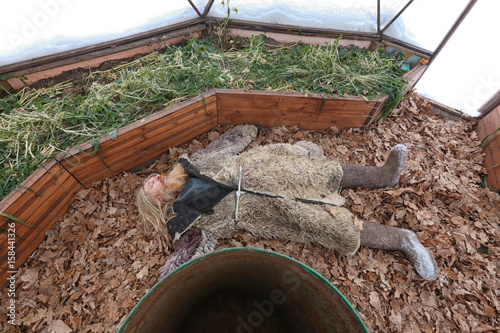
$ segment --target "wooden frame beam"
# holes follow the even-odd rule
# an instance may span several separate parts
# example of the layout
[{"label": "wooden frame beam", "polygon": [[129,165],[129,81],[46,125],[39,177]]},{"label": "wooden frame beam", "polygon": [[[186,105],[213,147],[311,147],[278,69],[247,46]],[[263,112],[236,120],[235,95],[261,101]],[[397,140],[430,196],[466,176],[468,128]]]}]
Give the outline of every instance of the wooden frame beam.
[{"label": "wooden frame beam", "polygon": [[414,0],[410,0],[392,19],[391,20],[379,33],[381,39],[382,39],[385,31],[395,22],[408,7]]},{"label": "wooden frame beam", "polygon": [[495,94],[478,109],[479,114],[480,112],[479,118],[481,118],[481,119],[485,117],[496,108],[500,105],[500,90],[498,90]]},{"label": "wooden frame beam", "polygon": [[[351,39],[363,41],[370,41],[383,43],[388,42],[408,50],[413,53],[428,59],[432,56],[432,52],[427,50],[385,35],[381,42],[380,37],[377,33],[358,32],[312,28],[307,28],[296,26],[261,23],[239,20],[231,20],[229,24],[229,29],[238,29],[251,30],[264,33],[268,32],[273,33],[279,33],[300,36],[310,36],[330,38],[334,39],[341,37],[345,39]],[[212,22],[219,22],[220,20],[216,19]]]}]

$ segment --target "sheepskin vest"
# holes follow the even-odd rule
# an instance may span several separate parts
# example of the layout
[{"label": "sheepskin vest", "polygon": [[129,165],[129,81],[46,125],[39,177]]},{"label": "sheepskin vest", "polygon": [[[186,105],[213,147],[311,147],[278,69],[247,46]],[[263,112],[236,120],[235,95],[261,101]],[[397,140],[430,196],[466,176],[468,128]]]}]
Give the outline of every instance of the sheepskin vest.
[{"label": "sheepskin vest", "polygon": [[308,151],[301,146],[286,144],[272,144],[251,149],[238,155],[222,156],[216,153],[206,155],[201,158],[191,160],[184,156],[200,173],[220,183],[232,188],[237,188],[241,177],[241,187],[245,190],[270,196],[316,202],[320,202],[331,205],[340,206],[345,203],[345,199],[339,194],[341,180],[343,174],[341,165],[336,161],[311,157]]},{"label": "sheepskin vest", "polygon": [[[338,162],[326,159],[320,154],[314,154],[314,146],[282,144],[274,144],[255,148],[237,155],[208,154],[191,159],[184,156],[179,161],[190,175],[216,185],[223,189],[224,194],[216,205],[210,208],[210,214],[202,213],[195,219],[193,226],[209,232],[217,239],[225,237],[238,230],[244,230],[265,238],[278,238],[304,243],[315,243],[338,251],[343,254],[354,254],[360,245],[360,231],[354,224],[353,216],[347,209],[340,207],[346,200],[338,194],[343,170]],[[240,196],[238,223],[235,222],[236,193],[240,179],[242,190],[247,192]]]},{"label": "sheepskin vest", "polygon": [[237,223],[235,219],[236,196],[234,192],[229,194],[213,208],[214,214],[203,214],[193,223],[193,227],[207,231],[216,239],[221,239],[229,237],[235,232],[244,231],[266,239],[281,239],[300,243],[320,245],[345,255],[352,255],[357,251],[360,245],[360,230],[355,226],[353,216],[349,210],[343,207],[335,207],[329,206],[326,210],[324,205],[308,203],[290,199],[265,196],[251,193],[245,193],[240,196]]}]

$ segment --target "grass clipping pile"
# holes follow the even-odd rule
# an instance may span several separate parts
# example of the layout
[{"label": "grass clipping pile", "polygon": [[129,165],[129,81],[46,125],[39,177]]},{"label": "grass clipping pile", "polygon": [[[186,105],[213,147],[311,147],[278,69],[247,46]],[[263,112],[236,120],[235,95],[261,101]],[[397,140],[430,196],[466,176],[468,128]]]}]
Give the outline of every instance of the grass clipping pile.
[{"label": "grass clipping pile", "polygon": [[[431,112],[426,101],[415,94],[401,103],[385,122],[358,133],[351,130],[340,132],[334,129],[322,132],[284,128],[264,129],[252,146],[278,142],[312,141],[322,146],[328,158],[356,164],[382,165],[391,147],[399,143],[407,144],[409,157],[398,186],[394,189],[366,190],[345,190],[341,193],[348,198],[346,206],[361,218],[413,230],[434,254],[440,268],[439,279],[433,282],[422,280],[402,253],[362,248],[353,256],[342,256],[318,246],[306,245],[280,240],[261,240],[247,233],[239,233],[220,243],[219,248],[241,246],[264,248],[282,253],[305,263],[327,278],[343,293],[358,312],[371,332],[488,332],[500,326],[500,286],[499,195],[479,185],[484,172],[483,157],[473,122],[447,120]],[[218,128],[181,147],[171,149],[153,165],[139,174],[125,173],[113,179],[107,179],[81,192],[57,227],[47,232],[47,237],[25,266],[18,271],[17,327],[7,326],[5,313],[1,313],[0,330],[5,332],[12,329],[24,332],[114,332],[144,293],[156,283],[159,269],[169,255],[171,248],[158,233],[149,230],[141,224],[134,202],[134,195],[144,176],[150,172],[168,170],[181,154],[195,151],[218,137],[226,128]],[[3,303],[8,301],[4,290]]]}]

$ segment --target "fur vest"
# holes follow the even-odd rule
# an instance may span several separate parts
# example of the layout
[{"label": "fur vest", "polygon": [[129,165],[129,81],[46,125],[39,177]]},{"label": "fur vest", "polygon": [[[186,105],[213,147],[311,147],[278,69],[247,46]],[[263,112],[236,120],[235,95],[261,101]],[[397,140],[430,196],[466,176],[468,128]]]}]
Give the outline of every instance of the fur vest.
[{"label": "fur vest", "polygon": [[224,155],[216,153],[208,154],[200,158],[189,160],[191,164],[203,174],[218,182],[231,187],[237,187],[241,176],[241,187],[246,190],[271,196],[320,202],[336,206],[342,206],[346,201],[339,193],[342,176],[342,167],[337,161],[324,159],[321,147],[309,142],[301,142],[297,144],[275,144],[257,147],[237,155]]},{"label": "fur vest", "polygon": [[309,142],[301,142],[296,144],[275,144],[253,148],[238,155],[222,154],[217,152],[186,159],[203,175],[230,188],[237,188],[240,180],[243,193],[240,197],[238,211],[238,221],[235,223],[236,201],[236,191],[232,191],[213,207],[213,214],[201,214],[193,225],[214,235],[216,239],[227,237],[235,231],[244,230],[261,237],[285,239],[305,243],[315,243],[348,255],[356,252],[360,243],[360,230],[355,226],[352,214],[342,206],[346,200],[339,194],[342,169],[338,162],[325,159],[321,147]]}]

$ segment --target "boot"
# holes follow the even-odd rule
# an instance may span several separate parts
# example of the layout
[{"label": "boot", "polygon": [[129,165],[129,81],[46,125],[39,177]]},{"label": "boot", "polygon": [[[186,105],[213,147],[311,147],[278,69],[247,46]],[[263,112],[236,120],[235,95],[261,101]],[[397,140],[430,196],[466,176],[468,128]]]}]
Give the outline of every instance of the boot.
[{"label": "boot", "polygon": [[439,269],[432,253],[422,245],[415,233],[409,230],[379,224],[366,221],[363,221],[363,228],[361,231],[361,246],[364,246],[377,249],[402,251],[412,264],[419,275],[424,279],[432,281],[437,279]]},{"label": "boot", "polygon": [[341,183],[342,188],[366,188],[371,189],[391,187],[395,187],[399,180],[400,175],[403,169],[407,159],[407,148],[402,144],[398,144],[391,149],[389,156],[384,166],[380,167],[363,166],[348,164],[341,164],[343,171],[343,177]]}]

